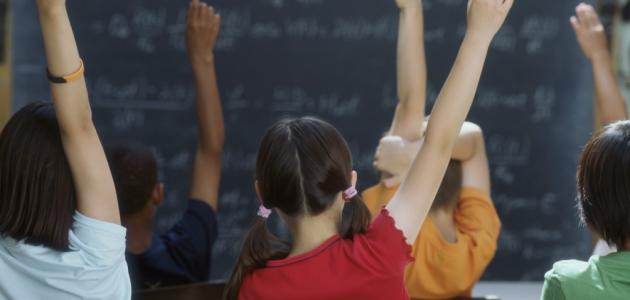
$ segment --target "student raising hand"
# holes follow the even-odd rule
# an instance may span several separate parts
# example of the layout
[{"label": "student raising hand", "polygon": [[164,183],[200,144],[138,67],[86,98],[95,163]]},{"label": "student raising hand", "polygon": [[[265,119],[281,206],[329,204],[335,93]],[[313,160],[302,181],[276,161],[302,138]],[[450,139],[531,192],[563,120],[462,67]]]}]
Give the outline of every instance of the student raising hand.
[{"label": "student raising hand", "polygon": [[189,58],[194,67],[198,67],[203,63],[213,63],[213,51],[218,38],[221,20],[221,16],[215,13],[214,8],[198,0],[193,0],[190,4],[187,20],[186,38],[186,42]]},{"label": "student raising hand", "polygon": [[12,116],[0,135],[0,240],[0,269],[3,273],[0,283],[0,299],[131,299],[131,289],[125,255],[126,229],[121,226],[115,186],[92,116],[84,74],[84,65],[79,54],[64,0],[38,0],[37,4],[47,64],[47,73],[42,69],[41,76],[49,80],[53,102],[32,103],[22,108]]},{"label": "student raising hand", "polygon": [[214,49],[219,33],[221,18],[210,6],[197,0],[193,0],[190,4],[187,22],[186,41],[189,59],[192,66],[195,81],[197,97],[196,104],[199,138],[194,166],[191,198],[204,201],[216,211],[217,209],[221,164],[225,133],[220,99],[214,63]]},{"label": "student raising hand", "polygon": [[577,39],[583,53],[592,65],[599,125],[601,127],[605,126],[615,121],[624,120],[628,118],[626,105],[615,74],[606,34],[604,27],[600,21],[595,9],[590,5],[582,3],[576,7],[576,15],[570,18],[570,22],[576,34]]},{"label": "student raising hand", "polygon": [[[514,0],[470,0],[468,10],[468,27],[458,55],[454,65],[438,97],[429,121],[425,141],[414,162],[406,178],[392,200],[387,207],[396,221],[397,227],[401,229],[410,244],[414,243],[421,226],[430,209],[448,165],[459,132],[472,104],[488,50],[491,42],[505,20]],[[420,194],[423,201],[417,201]]]}]

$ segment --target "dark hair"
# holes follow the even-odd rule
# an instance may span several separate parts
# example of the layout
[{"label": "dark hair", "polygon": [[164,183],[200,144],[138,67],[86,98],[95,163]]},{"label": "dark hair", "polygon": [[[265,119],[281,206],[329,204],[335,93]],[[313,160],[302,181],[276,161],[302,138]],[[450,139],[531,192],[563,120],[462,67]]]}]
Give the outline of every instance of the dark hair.
[{"label": "dark hair", "polygon": [[52,103],[34,103],[26,106],[13,115],[0,135],[0,235],[23,241],[28,244],[48,247],[60,251],[67,251],[69,247],[69,232],[73,223],[73,215],[76,209],[75,189],[72,176],[62,144],[60,131]]},{"label": "dark hair", "polygon": [[608,126],[596,134],[586,145],[582,153],[577,172],[577,182],[578,206],[583,222],[599,233],[606,242],[621,249],[630,237],[630,121],[621,121]]},{"label": "dark hair", "polygon": [[460,161],[456,160],[451,160],[449,164],[444,177],[431,208],[432,211],[444,209],[453,209],[457,204],[460,197],[462,186],[462,165]]},{"label": "dark hair", "polygon": [[[352,160],[351,154],[346,142],[338,131],[330,124],[312,117],[284,120],[277,123],[266,132],[259,149],[256,167],[256,175],[263,204],[266,208],[277,208],[285,214],[292,217],[303,215],[318,215],[327,210],[335,201],[340,193],[351,186]],[[272,235],[268,230],[264,219],[259,218],[247,235],[239,258],[226,289],[226,299],[237,299],[243,278],[249,273],[265,266],[268,260],[284,258],[289,254],[289,244]],[[360,197],[356,196],[351,200],[353,207],[350,222],[341,235],[345,238],[350,238],[355,234],[365,233],[370,223],[370,213]]]},{"label": "dark hair", "polygon": [[132,214],[141,211],[146,205],[157,183],[157,163],[154,155],[151,149],[139,143],[130,142],[112,144],[108,146],[106,151],[109,164],[116,188],[121,214]]}]

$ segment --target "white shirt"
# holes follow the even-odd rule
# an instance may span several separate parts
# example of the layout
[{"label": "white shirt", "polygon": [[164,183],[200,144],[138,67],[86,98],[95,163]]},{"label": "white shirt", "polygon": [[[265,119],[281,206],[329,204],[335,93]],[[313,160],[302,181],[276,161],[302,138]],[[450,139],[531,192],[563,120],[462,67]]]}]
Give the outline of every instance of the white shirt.
[{"label": "white shirt", "polygon": [[126,235],[126,229],[122,226],[93,219],[76,212],[74,216],[74,223],[69,235],[70,252],[59,252],[46,247],[29,245],[8,237],[0,237],[0,299],[42,299],[46,300],[67,299],[102,299],[123,300],[131,298],[131,287],[127,264],[125,259]]},{"label": "white shirt", "polygon": [[613,246],[609,246],[605,241],[600,239],[596,245],[593,252],[593,255],[604,256],[605,256],[612,253],[617,252],[617,248]]}]

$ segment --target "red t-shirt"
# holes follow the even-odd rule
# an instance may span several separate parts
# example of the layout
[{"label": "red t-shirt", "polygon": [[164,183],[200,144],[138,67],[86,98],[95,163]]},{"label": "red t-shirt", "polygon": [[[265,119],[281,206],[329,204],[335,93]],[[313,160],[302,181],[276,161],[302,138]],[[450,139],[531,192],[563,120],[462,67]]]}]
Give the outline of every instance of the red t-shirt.
[{"label": "red t-shirt", "polygon": [[402,232],[395,227],[395,221],[384,208],[370,226],[367,232],[346,240],[338,236],[332,237],[314,250],[304,254],[280,260],[269,261],[266,268],[257,270],[245,277],[239,292],[239,299],[244,300],[254,299],[258,300],[275,299],[299,299],[303,300],[316,299],[344,299],[409,299],[404,282],[405,267],[413,260],[411,256],[411,246],[407,244]]}]

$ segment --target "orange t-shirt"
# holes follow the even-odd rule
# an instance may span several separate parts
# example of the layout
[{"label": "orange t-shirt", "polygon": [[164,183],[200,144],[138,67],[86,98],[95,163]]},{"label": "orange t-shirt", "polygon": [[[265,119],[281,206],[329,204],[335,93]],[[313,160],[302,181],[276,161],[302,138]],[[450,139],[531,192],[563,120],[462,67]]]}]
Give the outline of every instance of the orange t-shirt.
[{"label": "orange t-shirt", "polygon": [[[431,299],[441,299],[462,296],[470,296],[472,289],[494,256],[496,250],[501,224],[494,206],[488,194],[474,188],[464,188],[461,193],[459,202],[454,216],[457,227],[457,243],[451,243],[446,241],[430,217],[426,218],[414,245],[412,254],[415,258],[414,262],[407,267],[405,279],[408,292],[412,298]],[[397,191],[397,187],[388,188],[380,184],[365,190],[362,198],[374,216],[388,203]]]}]

